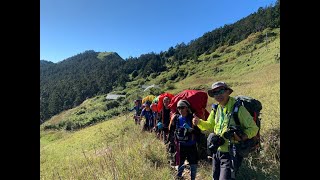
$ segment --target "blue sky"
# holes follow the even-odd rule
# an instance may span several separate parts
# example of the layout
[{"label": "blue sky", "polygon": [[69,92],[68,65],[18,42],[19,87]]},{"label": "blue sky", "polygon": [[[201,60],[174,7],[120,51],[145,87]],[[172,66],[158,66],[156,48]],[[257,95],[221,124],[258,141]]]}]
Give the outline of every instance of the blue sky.
[{"label": "blue sky", "polygon": [[259,7],[265,7],[276,2],[276,0],[40,0],[40,60],[46,60],[54,62],[58,62],[87,50],[93,50],[99,52],[116,52],[124,59],[130,56],[134,57],[138,57],[142,54],[153,52],[158,53],[183,42],[187,44],[190,41],[200,37],[204,34],[226,24],[231,24],[257,11]]}]

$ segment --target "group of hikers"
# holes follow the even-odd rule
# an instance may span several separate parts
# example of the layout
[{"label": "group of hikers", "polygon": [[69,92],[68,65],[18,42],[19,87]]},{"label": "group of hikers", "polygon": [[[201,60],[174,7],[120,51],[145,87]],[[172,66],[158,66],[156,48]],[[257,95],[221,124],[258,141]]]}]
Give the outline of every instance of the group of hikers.
[{"label": "group of hikers", "polygon": [[[181,95],[173,95],[168,93],[158,96],[158,101],[153,102],[149,100],[135,100],[135,106],[130,111],[135,110],[134,120],[136,124],[142,123],[143,130],[152,132],[156,132],[158,138],[162,140],[167,146],[167,150],[171,158],[171,165],[178,167],[176,179],[182,179],[182,174],[185,167],[185,159],[189,163],[191,179],[195,180],[197,172],[197,166],[199,159],[199,144],[201,137],[205,137],[207,144],[206,148],[208,157],[212,160],[212,178],[216,180],[224,180],[235,179],[243,159],[243,156],[239,152],[241,148],[239,144],[243,145],[258,134],[259,129],[252,116],[244,106],[237,106],[237,117],[233,116],[237,102],[235,98],[229,95],[234,91],[224,82],[220,81],[212,84],[211,88],[206,93],[204,98],[197,97],[192,99]],[[205,109],[208,96],[214,98],[217,103],[213,105],[210,113]],[[209,137],[203,136],[203,131],[210,131]],[[196,105],[199,101],[205,105],[200,108]]]},{"label": "group of hikers", "polygon": [[155,132],[157,133],[157,137],[162,140],[166,143],[168,143],[168,134],[169,130],[168,129],[170,121],[170,109],[168,106],[170,102],[170,98],[166,96],[165,96],[162,101],[163,107],[159,113],[157,110],[158,104],[157,102],[151,103],[153,102],[149,100],[145,101],[142,105],[142,100],[136,100],[134,101],[135,105],[132,109],[128,109],[131,111],[135,109],[134,120],[137,125],[141,125],[142,120],[144,120],[142,126],[143,126],[142,130],[146,131]]}]

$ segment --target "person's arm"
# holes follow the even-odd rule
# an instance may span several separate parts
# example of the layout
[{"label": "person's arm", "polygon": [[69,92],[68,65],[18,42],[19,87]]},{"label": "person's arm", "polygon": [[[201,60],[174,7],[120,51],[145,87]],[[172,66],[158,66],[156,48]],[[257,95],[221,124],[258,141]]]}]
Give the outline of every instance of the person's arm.
[{"label": "person's arm", "polygon": [[140,120],[142,120],[145,114],[145,112],[146,111],[142,110],[140,116]]},{"label": "person's arm", "polygon": [[134,110],[136,108],[134,107],[127,110],[130,111],[130,112]]},{"label": "person's arm", "polygon": [[259,129],[255,122],[254,122],[253,118],[250,114],[246,109],[245,107],[241,106],[240,106],[238,114],[239,119],[241,127],[242,127],[243,131],[245,134],[242,138],[242,140],[246,140],[247,138],[249,139],[257,135]]},{"label": "person's arm", "polygon": [[212,110],[210,113],[208,118],[207,121],[201,119],[194,115],[193,122],[193,124],[199,127],[199,129],[203,131],[204,130],[214,130],[215,122],[215,112]]},{"label": "person's arm", "polygon": [[173,113],[170,115],[170,121],[168,129],[169,127],[169,131],[174,132],[176,128],[175,122],[175,118],[177,118],[177,114]]}]

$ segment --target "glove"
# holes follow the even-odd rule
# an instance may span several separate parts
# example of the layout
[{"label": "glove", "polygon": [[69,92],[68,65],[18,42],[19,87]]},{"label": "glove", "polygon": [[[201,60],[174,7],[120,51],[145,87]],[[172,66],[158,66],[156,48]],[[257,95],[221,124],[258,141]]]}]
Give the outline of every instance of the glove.
[{"label": "glove", "polygon": [[184,128],[188,129],[192,128],[186,123],[184,123],[183,126]]},{"label": "glove", "polygon": [[157,125],[158,129],[162,129],[163,128],[163,124],[160,122],[158,122]]},{"label": "glove", "polygon": [[183,126],[187,131],[188,132],[192,132],[193,131],[193,127],[192,129],[187,123],[184,123]]}]

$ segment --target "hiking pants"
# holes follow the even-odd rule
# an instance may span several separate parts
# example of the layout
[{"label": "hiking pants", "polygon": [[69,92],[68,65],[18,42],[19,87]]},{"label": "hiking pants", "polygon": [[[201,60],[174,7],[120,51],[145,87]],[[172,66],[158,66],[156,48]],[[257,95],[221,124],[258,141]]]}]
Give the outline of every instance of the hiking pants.
[{"label": "hiking pants", "polygon": [[163,127],[163,129],[161,131],[162,139],[165,144],[168,140],[168,135],[169,131],[167,127]]},{"label": "hiking pants", "polygon": [[[243,159],[244,158],[239,156],[233,157],[228,153],[230,152],[223,152],[217,151],[213,156],[212,166],[213,172],[213,179],[216,180],[230,180],[235,179],[235,177],[237,173]],[[234,158],[235,168],[232,167],[231,157],[232,158]],[[232,172],[234,172],[233,174],[232,176]]]},{"label": "hiking pants", "polygon": [[184,146],[180,145],[180,162],[178,168],[178,172],[177,176],[181,177],[185,167],[184,164],[185,160],[187,159],[190,165],[191,176],[191,180],[194,180],[196,176],[197,167],[198,159],[198,154],[196,144],[195,144],[191,146]]}]

